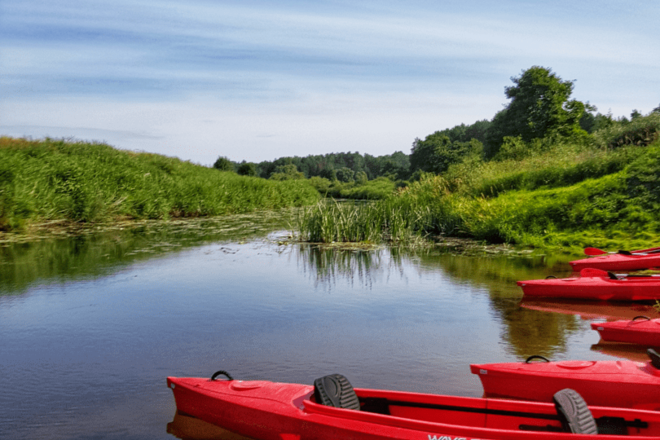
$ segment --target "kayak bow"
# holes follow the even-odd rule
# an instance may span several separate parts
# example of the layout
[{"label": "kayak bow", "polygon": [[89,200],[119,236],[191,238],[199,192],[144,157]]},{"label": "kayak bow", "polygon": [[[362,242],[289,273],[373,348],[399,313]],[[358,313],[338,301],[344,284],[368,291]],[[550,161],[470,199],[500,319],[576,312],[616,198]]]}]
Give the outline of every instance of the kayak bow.
[{"label": "kayak bow", "polygon": [[647,347],[660,347],[660,319],[651,319],[645,316],[638,316],[630,320],[623,320],[608,322],[591,323],[592,329],[598,331],[603,341],[632,343],[633,344],[643,345]]},{"label": "kayak bow", "polygon": [[571,361],[549,362],[545,358],[537,357],[547,362],[531,362],[535,356],[529,358],[524,362],[488,364],[471,364],[471,372],[478,375],[481,381],[486,395],[492,397],[502,397],[549,402],[556,391],[565,388],[575,389],[590,404],[605,406],[614,406],[656,410],[660,410],[660,356],[650,348],[647,352],[652,361],[644,363],[620,360],[614,361]]}]

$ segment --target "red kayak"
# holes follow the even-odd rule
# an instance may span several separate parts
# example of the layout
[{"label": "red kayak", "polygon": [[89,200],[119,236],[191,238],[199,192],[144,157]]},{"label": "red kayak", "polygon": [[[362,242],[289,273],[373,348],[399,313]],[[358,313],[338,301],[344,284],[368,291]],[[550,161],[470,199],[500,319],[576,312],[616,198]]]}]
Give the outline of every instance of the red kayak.
[{"label": "red kayak", "polygon": [[645,276],[618,275],[597,269],[586,268],[580,272],[580,277],[559,279],[553,278],[537,280],[518,281],[517,283],[522,289],[526,298],[536,297],[543,298],[582,299],[620,301],[644,301],[660,299],[660,276]]},{"label": "red kayak", "polygon": [[[566,388],[574,389],[590,404],[605,406],[614,406],[654,410],[660,410],[660,356],[650,348],[647,352],[652,360],[645,363],[621,360],[613,361],[572,361],[550,362],[539,356],[532,356],[524,362],[471,365],[471,372],[478,375],[481,381],[486,395],[492,397],[504,397],[549,402],[557,391]],[[535,357],[547,362],[531,362]]]},{"label": "red kayak", "polygon": [[660,412],[607,407],[589,406],[574,390],[562,390],[554,396],[555,404],[546,403],[461,397],[364,389],[354,389],[342,375],[331,375],[315,380],[314,386],[260,381],[212,380],[219,372],[210,379],[168,377],[167,384],[173,391],[179,413],[187,414],[240,435],[263,440],[337,439],[356,440],[396,439],[425,440],[525,440],[598,439],[597,434],[611,434],[607,439],[658,439],[660,435]]},{"label": "red kayak", "polygon": [[630,320],[622,320],[610,322],[591,323],[592,329],[598,331],[603,341],[619,342],[623,342],[643,345],[647,347],[660,347],[660,319],[651,319],[645,316],[638,316]]},{"label": "red kayak", "polygon": [[594,268],[604,270],[621,271],[640,270],[660,267],[660,248],[655,248],[633,251],[619,251],[615,253],[611,253],[592,248],[588,248],[584,251],[589,255],[599,255],[593,257],[569,262],[574,271],[579,271],[586,268]]}]

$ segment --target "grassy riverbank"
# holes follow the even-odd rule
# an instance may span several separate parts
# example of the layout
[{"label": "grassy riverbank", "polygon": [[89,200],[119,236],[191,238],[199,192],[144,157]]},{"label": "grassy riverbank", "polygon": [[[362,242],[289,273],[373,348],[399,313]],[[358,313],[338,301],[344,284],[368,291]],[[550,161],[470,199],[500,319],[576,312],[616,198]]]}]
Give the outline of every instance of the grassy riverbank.
[{"label": "grassy riverbank", "polygon": [[319,200],[320,194],[306,181],[273,181],[226,172],[155,154],[121,151],[104,144],[55,140],[30,140],[0,137],[0,231],[14,231],[23,229],[31,224],[57,220],[76,222],[105,222],[120,219],[157,219],[179,217],[197,217],[249,212],[259,209],[271,209],[309,205]]},{"label": "grassy riverbank", "polygon": [[614,145],[609,141],[620,133],[595,133],[593,142],[584,143],[557,142],[526,149],[524,154],[488,161],[471,159],[452,166],[443,175],[429,175],[392,197],[368,206],[348,206],[322,205],[306,209],[299,222],[303,239],[315,242],[372,241],[406,242],[415,237],[432,236],[451,236],[471,238],[496,243],[508,243],[539,247],[579,248],[585,246],[599,246],[611,248],[641,248],[660,241],[660,142],[656,141],[647,146],[630,145],[625,143]]}]

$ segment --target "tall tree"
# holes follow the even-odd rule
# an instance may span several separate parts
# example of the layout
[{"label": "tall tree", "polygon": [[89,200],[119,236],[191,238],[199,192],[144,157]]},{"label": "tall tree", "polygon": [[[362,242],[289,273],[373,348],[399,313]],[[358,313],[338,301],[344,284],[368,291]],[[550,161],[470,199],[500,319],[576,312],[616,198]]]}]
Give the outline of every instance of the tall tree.
[{"label": "tall tree", "polygon": [[239,175],[250,176],[257,176],[257,168],[256,164],[244,161],[238,166],[237,172]]},{"label": "tall tree", "polygon": [[442,132],[436,132],[426,137],[423,141],[416,139],[410,155],[411,171],[419,171],[430,172],[438,174],[444,173],[452,164],[461,162],[467,157],[475,154],[480,156],[483,146],[479,140],[472,138],[469,142],[453,141],[447,135]]},{"label": "tall tree", "polygon": [[220,155],[216,161],[213,166],[215,168],[221,171],[235,171],[235,169],[234,165],[228,158],[221,156]]},{"label": "tall tree", "polygon": [[533,66],[518,77],[511,78],[514,85],[505,88],[505,94],[511,101],[504,109],[496,114],[488,130],[485,153],[488,158],[495,155],[499,149],[505,136],[519,137],[526,142],[552,134],[557,134],[567,136],[583,131],[578,124],[585,110],[585,106],[582,102],[575,100],[569,100],[573,90],[573,82],[563,80],[555,74],[548,68]]}]

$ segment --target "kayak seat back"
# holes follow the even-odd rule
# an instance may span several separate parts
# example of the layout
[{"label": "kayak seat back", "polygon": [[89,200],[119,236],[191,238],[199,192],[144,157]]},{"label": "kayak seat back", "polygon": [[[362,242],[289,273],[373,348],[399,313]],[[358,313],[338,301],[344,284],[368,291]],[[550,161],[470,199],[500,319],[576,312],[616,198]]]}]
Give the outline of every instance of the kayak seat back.
[{"label": "kayak seat back", "polygon": [[651,363],[656,369],[660,369],[660,354],[659,354],[654,350],[649,348],[647,351],[648,356],[650,357]]},{"label": "kayak seat back", "polygon": [[337,374],[333,374],[319,378],[314,381],[314,394],[316,402],[323,405],[340,408],[356,410],[360,410],[360,402],[351,384],[343,375]]},{"label": "kayak seat back", "polygon": [[567,388],[554,394],[553,399],[562,425],[565,431],[577,434],[597,434],[598,430],[596,422],[584,399],[574,390]]}]

